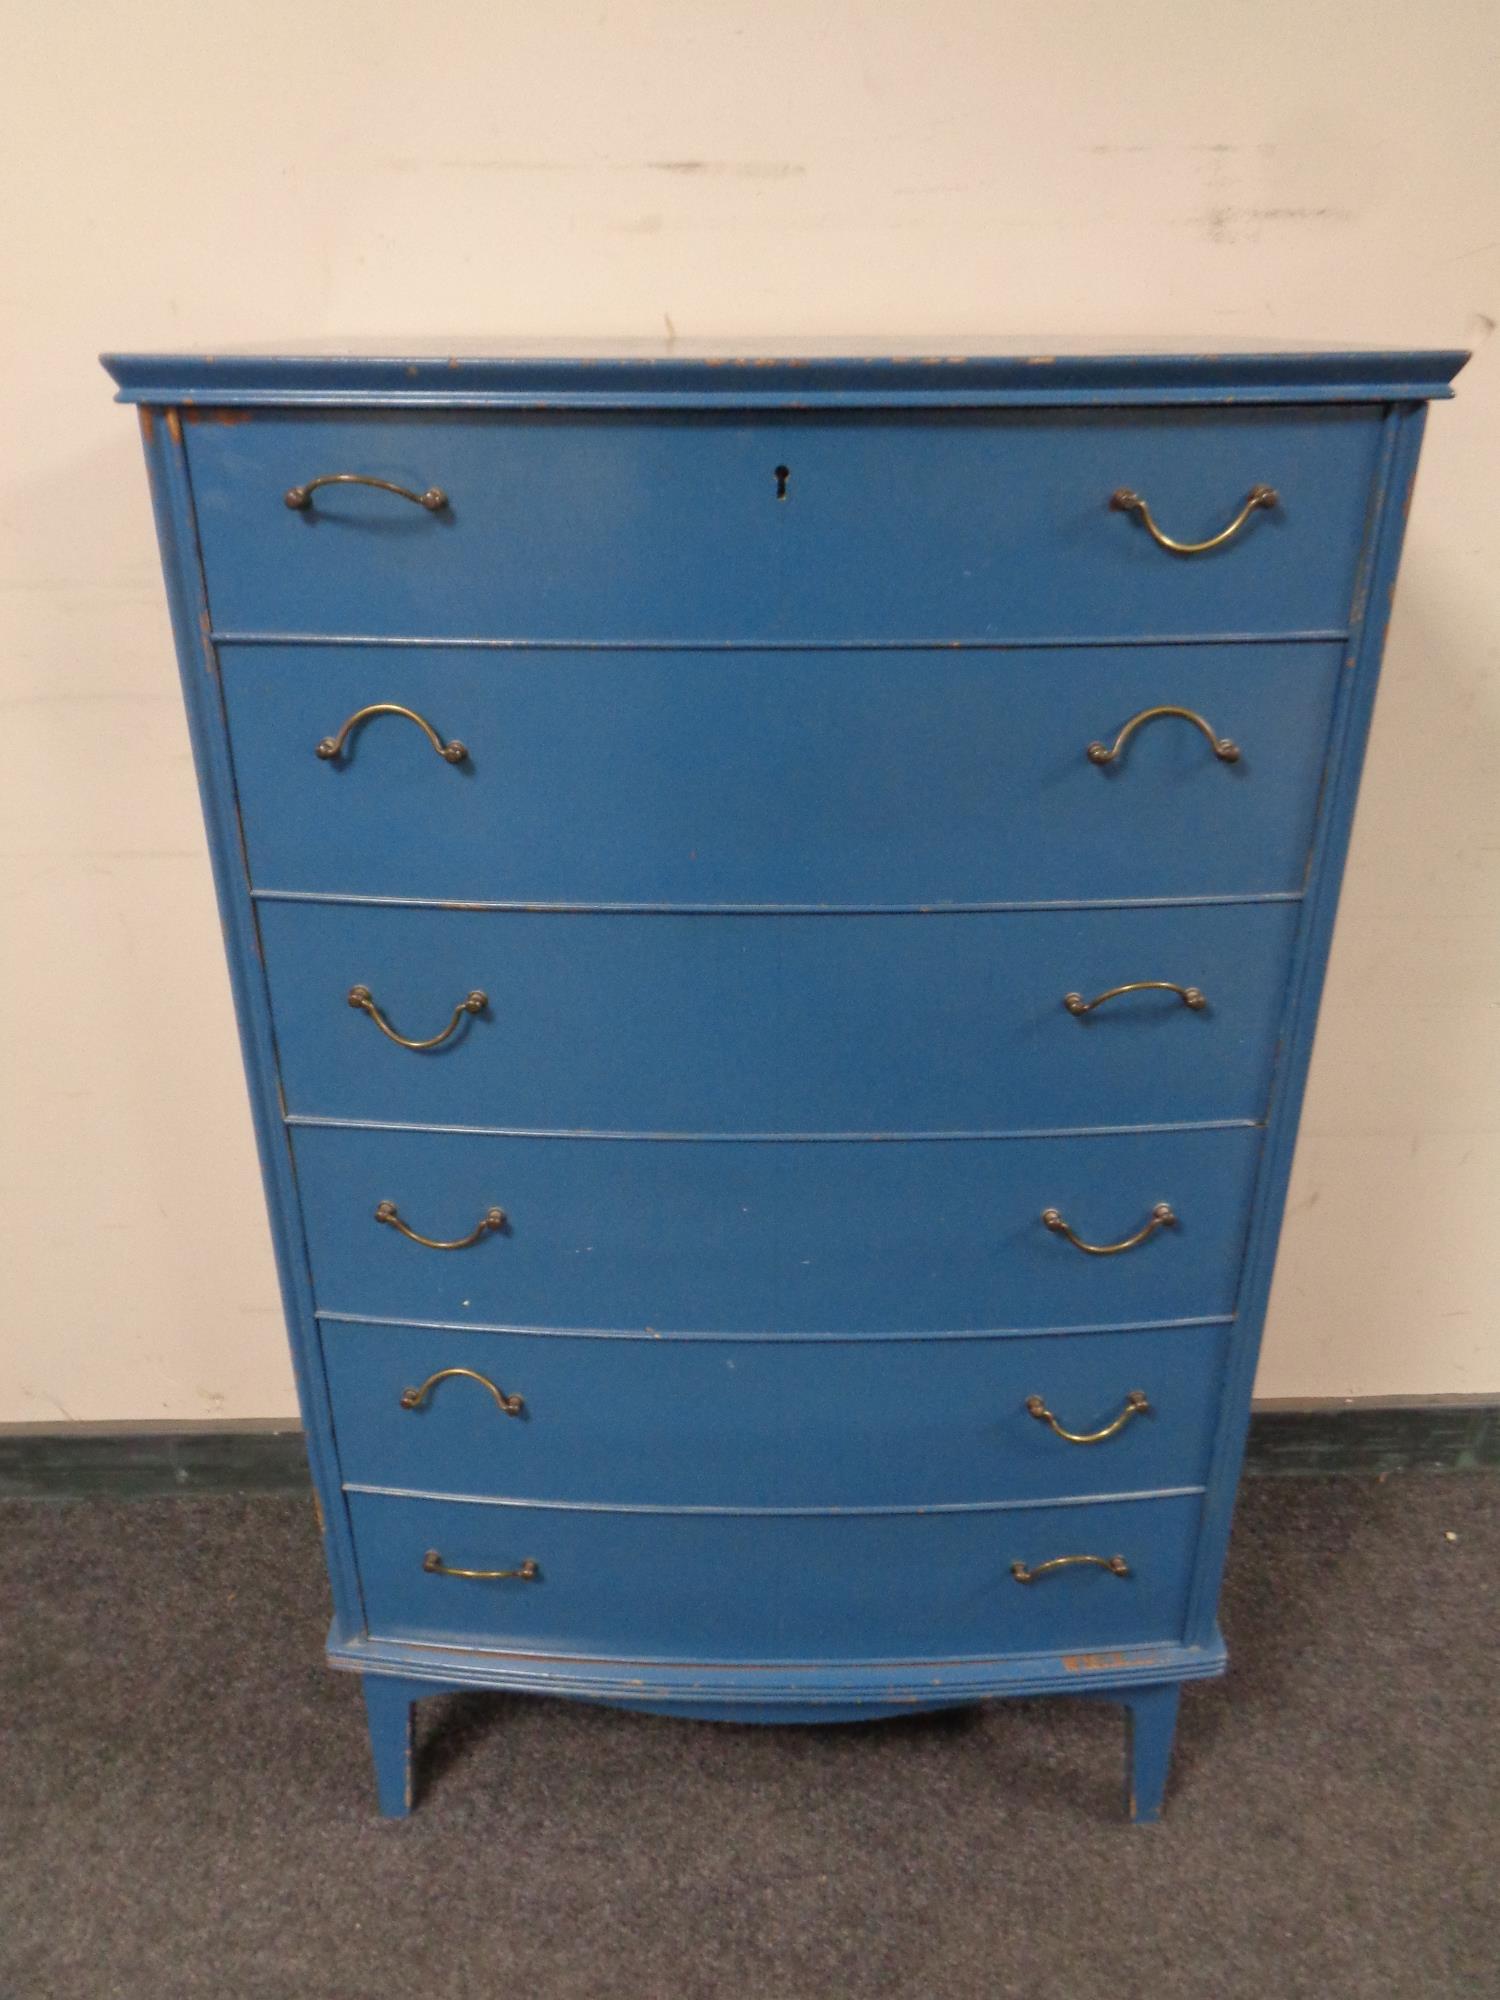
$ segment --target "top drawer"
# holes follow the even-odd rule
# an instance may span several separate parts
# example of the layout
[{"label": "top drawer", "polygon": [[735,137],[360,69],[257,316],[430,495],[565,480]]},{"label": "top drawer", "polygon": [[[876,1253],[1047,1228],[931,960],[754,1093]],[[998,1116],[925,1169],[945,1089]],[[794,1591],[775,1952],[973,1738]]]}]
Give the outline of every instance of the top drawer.
[{"label": "top drawer", "polygon": [[[200,413],[185,430],[214,627],[221,633],[684,642],[1095,638],[1342,631],[1346,627],[1379,430],[1377,406],[1300,409],[737,416],[666,413]],[[1202,555],[1176,555],[1158,546],[1140,519],[1109,504],[1119,488],[1142,496],[1165,535],[1192,543],[1218,534],[1258,484],[1275,489],[1277,505],[1254,511],[1230,541]],[[285,497],[322,477],[351,473],[447,498],[437,510],[369,485],[324,485],[297,509]]]}]

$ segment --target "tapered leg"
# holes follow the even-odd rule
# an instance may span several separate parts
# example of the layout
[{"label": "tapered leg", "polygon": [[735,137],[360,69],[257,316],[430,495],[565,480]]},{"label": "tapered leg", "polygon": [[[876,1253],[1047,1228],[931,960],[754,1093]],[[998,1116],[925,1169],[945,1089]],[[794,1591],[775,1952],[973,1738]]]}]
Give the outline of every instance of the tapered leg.
[{"label": "tapered leg", "polygon": [[408,1816],[412,1805],[413,1702],[422,1695],[438,1691],[431,1684],[399,1677],[366,1673],[362,1676],[371,1748],[374,1762],[380,1810],[387,1817],[398,1818]]},{"label": "tapered leg", "polygon": [[1130,1819],[1137,1823],[1155,1822],[1160,1816],[1175,1735],[1181,1683],[1175,1682],[1134,1691],[1125,1697],[1127,1716],[1127,1796]]}]

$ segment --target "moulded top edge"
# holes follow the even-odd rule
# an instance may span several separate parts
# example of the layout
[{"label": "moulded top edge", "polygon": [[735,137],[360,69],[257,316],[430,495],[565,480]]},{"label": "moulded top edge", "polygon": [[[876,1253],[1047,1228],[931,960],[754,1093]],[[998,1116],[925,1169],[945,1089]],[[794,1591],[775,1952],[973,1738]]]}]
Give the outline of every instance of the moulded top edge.
[{"label": "moulded top edge", "polygon": [[841,348],[577,343],[567,347],[509,346],[323,351],[110,354],[101,357],[123,401],[152,404],[425,406],[694,407],[1047,404],[1273,401],[1424,400],[1451,396],[1450,382],[1469,357],[1464,350],[1223,349],[1212,352],[1067,353],[1036,350],[864,352]]}]

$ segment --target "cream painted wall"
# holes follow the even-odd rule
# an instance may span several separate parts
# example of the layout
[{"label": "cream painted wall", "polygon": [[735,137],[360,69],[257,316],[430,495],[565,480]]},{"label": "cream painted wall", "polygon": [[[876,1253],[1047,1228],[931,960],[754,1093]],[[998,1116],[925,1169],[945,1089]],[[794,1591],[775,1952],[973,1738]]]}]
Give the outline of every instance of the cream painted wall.
[{"label": "cream painted wall", "polygon": [[1191,10],[1169,0],[1055,0],[1047,8],[952,0],[638,0],[632,4],[263,0],[252,10],[144,0],[9,7],[0,110],[0,400],[0,759],[4,1102],[0,1420],[286,1415],[293,1398],[133,416],[111,405],[97,350],[334,335],[891,335],[978,344],[985,333],[1130,342],[1137,336],[1474,345],[1478,355],[1431,423],[1300,1149],[1259,1393],[1286,1396],[1499,1390],[1500,1372],[1500,450],[1500,136],[1494,109],[1500,17],[1491,0],[1420,10],[1388,0],[1272,0]]}]

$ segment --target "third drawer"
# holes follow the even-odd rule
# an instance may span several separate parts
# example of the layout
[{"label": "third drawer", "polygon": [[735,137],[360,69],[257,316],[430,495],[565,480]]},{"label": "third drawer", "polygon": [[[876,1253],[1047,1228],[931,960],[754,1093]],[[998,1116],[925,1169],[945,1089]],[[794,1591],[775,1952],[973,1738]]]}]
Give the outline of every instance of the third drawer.
[{"label": "third drawer", "polygon": [[503,1334],[324,1322],[321,1340],[343,1479],[352,1486],[609,1505],[866,1507],[1022,1501],[1193,1486],[1205,1479],[1229,1328],[1150,1328],[1061,1337],[742,1340]]},{"label": "third drawer", "polygon": [[[287,1106],[296,1115],[535,1130],[708,1133],[895,1132],[1076,1128],[1260,1118],[1264,1115],[1297,904],[890,916],[620,915],[459,911],[266,903],[261,922]],[[392,1037],[445,1040],[433,1049],[401,1047]],[[1101,999],[1134,981],[1164,984]],[[485,1001],[473,1015],[458,1011],[472,993]]]}]

